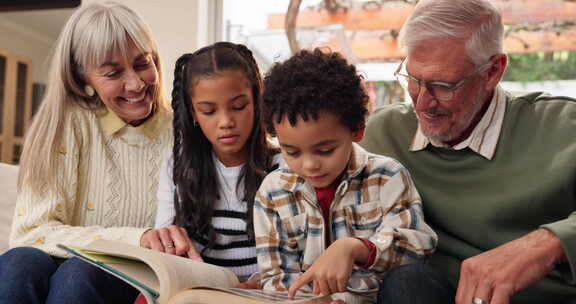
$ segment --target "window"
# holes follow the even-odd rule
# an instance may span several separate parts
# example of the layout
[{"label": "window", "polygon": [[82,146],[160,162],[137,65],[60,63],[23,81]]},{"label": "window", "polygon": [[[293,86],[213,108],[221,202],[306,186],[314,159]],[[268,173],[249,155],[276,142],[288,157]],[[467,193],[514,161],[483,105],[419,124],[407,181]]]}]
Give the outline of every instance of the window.
[{"label": "window", "polygon": [[[393,72],[404,55],[398,50],[396,38],[403,23],[412,12],[415,1],[397,0],[381,0],[377,1],[357,0],[341,1],[319,0],[302,0],[299,8],[296,29],[296,36],[301,48],[327,46],[344,54],[350,62],[355,64],[367,81],[374,107],[379,107],[389,103],[411,101],[394,79]],[[510,91],[545,91],[555,95],[576,96],[576,74],[574,67],[576,63],[576,2],[569,0],[532,1],[529,6],[525,0],[494,0],[494,4],[500,9],[505,23],[505,50],[509,55],[510,61],[501,86]],[[249,5],[240,0],[223,0],[223,36],[225,40],[246,44],[253,52],[263,73],[275,62],[287,59],[291,53],[284,25],[290,0],[251,0]]]}]

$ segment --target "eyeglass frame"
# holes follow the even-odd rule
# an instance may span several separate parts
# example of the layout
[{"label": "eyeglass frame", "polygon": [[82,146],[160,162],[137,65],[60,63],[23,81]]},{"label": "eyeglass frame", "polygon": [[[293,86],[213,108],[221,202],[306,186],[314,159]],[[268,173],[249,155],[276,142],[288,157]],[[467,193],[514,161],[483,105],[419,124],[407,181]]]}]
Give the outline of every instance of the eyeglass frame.
[{"label": "eyeglass frame", "polygon": [[[397,69],[395,70],[394,75],[396,79],[399,83],[406,91],[411,92],[408,88],[408,82],[405,86],[398,76],[405,77],[414,81],[418,84],[418,92],[420,92],[423,84],[425,88],[429,93],[429,94],[439,101],[445,102],[449,101],[453,99],[457,90],[465,84],[470,79],[477,74],[485,72],[492,64],[491,60],[478,68],[474,69],[476,70],[455,83],[450,83],[439,81],[424,81],[417,78],[411,75],[406,71],[406,75],[401,73],[402,66],[405,66],[406,58],[405,56],[402,60]],[[439,86],[444,88],[450,91],[452,97],[445,99],[441,99],[437,97],[433,90],[431,90],[429,86]]]}]

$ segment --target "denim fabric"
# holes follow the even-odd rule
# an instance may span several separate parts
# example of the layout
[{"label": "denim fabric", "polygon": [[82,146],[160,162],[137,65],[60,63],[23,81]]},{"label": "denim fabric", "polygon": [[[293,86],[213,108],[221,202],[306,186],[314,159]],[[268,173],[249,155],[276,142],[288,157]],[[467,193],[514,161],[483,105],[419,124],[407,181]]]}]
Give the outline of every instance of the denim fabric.
[{"label": "denim fabric", "polygon": [[64,260],[56,260],[41,250],[30,247],[17,247],[0,256],[0,304],[27,304],[44,303],[49,304],[56,303],[60,304],[133,303],[138,293],[136,289],[119,279],[87,263],[75,258]]},{"label": "denim fabric", "polygon": [[426,264],[420,263],[399,266],[389,271],[380,285],[377,303],[382,304],[386,303],[403,304],[451,304],[455,303],[455,289],[448,280],[439,272]]}]

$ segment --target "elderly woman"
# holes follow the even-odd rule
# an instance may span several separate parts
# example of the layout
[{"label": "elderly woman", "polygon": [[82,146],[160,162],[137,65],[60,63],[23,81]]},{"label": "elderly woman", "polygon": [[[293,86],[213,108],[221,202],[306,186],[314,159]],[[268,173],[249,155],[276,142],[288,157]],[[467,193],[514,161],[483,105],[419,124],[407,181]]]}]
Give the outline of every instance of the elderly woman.
[{"label": "elderly woman", "polygon": [[0,257],[0,303],[124,303],[133,301],[138,291],[97,268],[66,255],[56,244],[84,245],[95,239],[101,238],[139,245],[143,233],[153,225],[156,206],[157,180],[161,157],[172,142],[169,111],[163,91],[157,47],[147,27],[135,13],[123,5],[110,3],[92,5],[79,9],[66,24],[59,38],[52,63],[50,83],[45,98],[26,139],[19,178],[19,192],[10,241],[11,250]]}]

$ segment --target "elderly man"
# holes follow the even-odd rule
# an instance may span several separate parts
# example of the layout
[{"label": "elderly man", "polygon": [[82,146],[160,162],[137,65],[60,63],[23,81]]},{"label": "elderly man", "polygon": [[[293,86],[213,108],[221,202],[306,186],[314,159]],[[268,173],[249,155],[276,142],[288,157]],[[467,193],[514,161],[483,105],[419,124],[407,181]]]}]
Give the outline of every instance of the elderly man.
[{"label": "elderly man", "polygon": [[[576,303],[575,276],[576,270],[576,100],[564,97],[553,97],[542,93],[512,94],[498,86],[507,65],[507,58],[503,51],[503,26],[499,12],[487,0],[425,0],[420,2],[401,30],[400,43],[408,55],[396,71],[397,78],[411,96],[413,104],[398,104],[381,109],[373,114],[369,121],[363,146],[371,152],[392,156],[402,162],[410,171],[423,198],[423,206],[427,220],[439,235],[439,248],[429,263],[453,283],[452,297],[458,304],[547,303]],[[441,293],[450,292],[437,275],[422,272],[422,265],[417,272],[408,267],[400,268],[384,281],[381,296],[411,287],[406,303],[432,303],[432,295],[417,292],[431,287]],[[390,303],[403,303],[397,292]],[[401,280],[408,286],[399,286]]]}]

